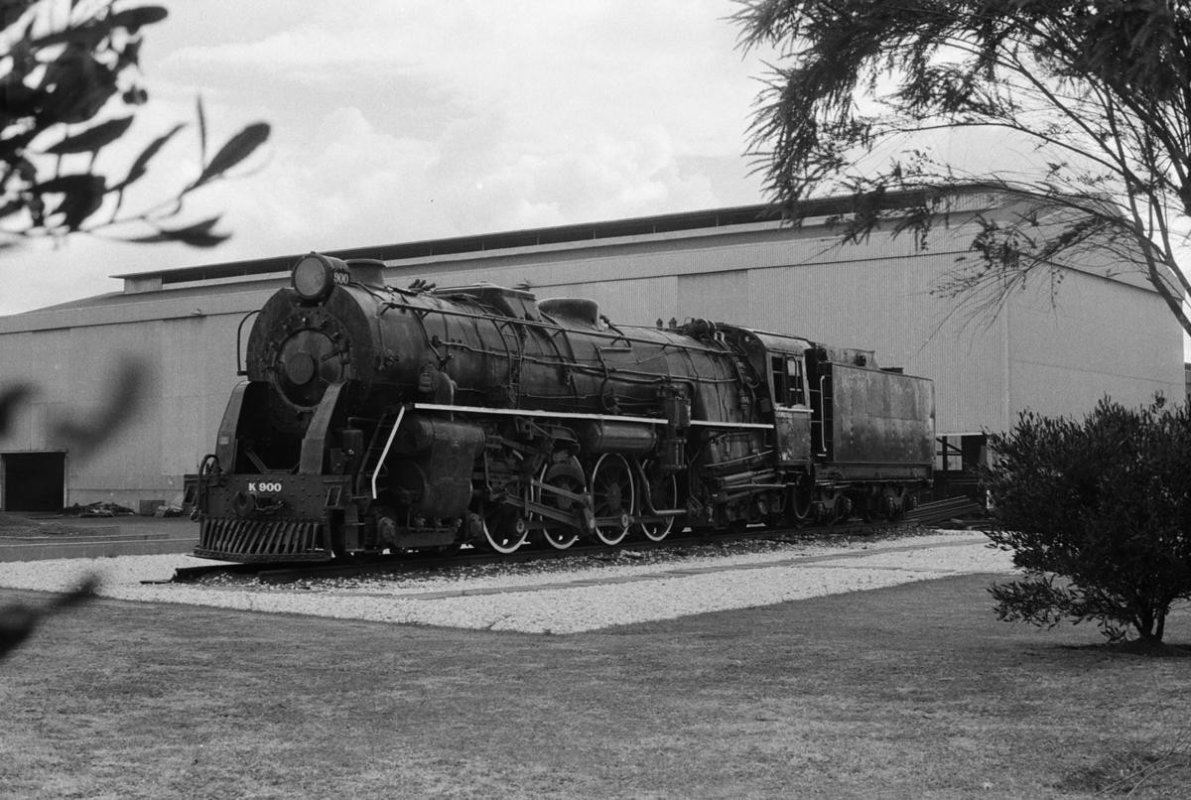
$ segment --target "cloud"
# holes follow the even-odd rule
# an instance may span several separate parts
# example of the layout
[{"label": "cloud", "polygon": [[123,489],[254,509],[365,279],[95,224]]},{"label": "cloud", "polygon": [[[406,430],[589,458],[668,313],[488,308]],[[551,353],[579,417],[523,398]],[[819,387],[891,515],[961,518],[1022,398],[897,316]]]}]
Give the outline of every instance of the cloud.
[{"label": "cloud", "polygon": [[230,218],[242,219],[247,232],[266,232],[277,248],[348,247],[607,219],[713,206],[716,199],[707,178],[683,170],[666,129],[656,126],[644,129],[636,139],[624,140],[594,135],[574,146],[523,152],[503,136],[471,136],[477,130],[500,131],[499,121],[466,120],[450,128],[441,139],[431,142],[378,131],[359,108],[340,108],[321,119],[304,142],[283,137],[267,176],[227,187],[215,200],[225,202]]},{"label": "cloud", "polygon": [[170,77],[188,73],[226,91],[245,83],[270,89],[270,108],[301,100],[310,106],[351,105],[361,108],[374,123],[387,130],[443,132],[446,124],[467,117],[508,116],[507,133],[529,147],[590,129],[625,138],[648,125],[665,121],[679,150],[740,154],[757,85],[750,77],[763,71],[759,56],[746,61],[735,48],[736,31],[723,17],[728,11],[721,2],[654,2],[634,5],[603,2],[402,2],[354,3],[350,14],[337,7],[315,7],[298,17],[278,7],[279,18],[296,22],[233,41],[190,42],[167,55],[160,64]]},{"label": "cloud", "polygon": [[[747,177],[744,134],[762,66],[742,60],[722,2],[667,0],[638,4],[587,1],[523,0],[519,2],[363,0],[350,6],[302,3],[300,15],[289,0],[208,0],[173,5],[160,31],[147,31],[144,61],[152,102],[143,110],[149,137],[177,121],[193,121],[195,96],[203,94],[213,144],[247,124],[264,118],[275,131],[251,178],[205,189],[193,199],[192,215],[222,212],[233,239],[216,250],[132,246],[78,239],[59,249],[38,246],[7,257],[0,276],[39,273],[0,300],[0,314],[119,287],[102,277],[113,273],[287,254],[317,248],[352,247],[759,202],[759,179]],[[194,128],[145,180],[149,190],[197,170]]]},{"label": "cloud", "polygon": [[448,148],[443,148],[443,157],[434,172],[454,194],[450,206],[462,225],[465,218],[487,230],[554,225],[661,213],[660,210],[688,210],[716,204],[710,181],[701,176],[688,174],[680,165],[669,133],[662,127],[653,126],[643,129],[635,139],[618,139],[598,134],[553,150],[517,154],[507,145],[489,156],[504,154],[504,158],[491,157],[477,170],[464,170],[459,167],[469,162],[466,156],[455,163]]}]

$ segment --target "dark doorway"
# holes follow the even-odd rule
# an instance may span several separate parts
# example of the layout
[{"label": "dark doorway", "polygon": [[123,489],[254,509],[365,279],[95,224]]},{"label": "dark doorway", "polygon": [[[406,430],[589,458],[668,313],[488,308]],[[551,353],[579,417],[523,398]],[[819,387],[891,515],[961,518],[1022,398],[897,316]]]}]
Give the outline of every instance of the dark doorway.
[{"label": "dark doorway", "polygon": [[13,453],[0,456],[3,494],[0,498],[0,508],[9,511],[60,511],[63,506],[65,479],[65,452],[42,452],[38,453]]},{"label": "dark doorway", "polygon": [[933,495],[936,500],[964,495],[982,504],[983,496],[979,486],[979,466],[986,461],[987,436],[983,434],[951,434],[937,437]]}]

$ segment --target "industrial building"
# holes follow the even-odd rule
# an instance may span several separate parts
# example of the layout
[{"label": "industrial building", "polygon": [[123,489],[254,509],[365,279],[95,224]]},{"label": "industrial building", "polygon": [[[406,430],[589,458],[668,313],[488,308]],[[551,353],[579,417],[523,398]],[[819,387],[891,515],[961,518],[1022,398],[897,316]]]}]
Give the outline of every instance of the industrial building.
[{"label": "industrial building", "polygon": [[[848,208],[844,198],[808,202],[801,226],[785,225],[772,207],[759,205],[334,251],[332,256],[383,260],[387,282],[402,286],[417,278],[445,286],[483,282],[527,288],[539,298],[584,297],[598,301],[602,313],[621,326],[703,317],[875,352],[878,364],[934,379],[939,474],[956,476],[979,456],[984,432],[1007,429],[1022,410],[1081,416],[1105,395],[1131,406],[1150,402],[1156,393],[1181,400],[1185,393],[1182,332],[1163,302],[1141,275],[1106,264],[1067,270],[1056,295],[1044,279],[1012,292],[997,314],[941,297],[935,290],[968,251],[979,220],[1006,210],[1005,197],[975,190],[933,226],[925,242],[878,229],[861,242],[844,244],[829,223]],[[121,275],[125,291],[0,318],[0,374],[5,385],[30,384],[37,392],[17,406],[0,441],[0,509],[18,512],[108,501],[135,508],[180,498],[201,457],[211,450],[247,338],[252,312],[287,281],[296,256],[320,244],[295,241],[295,253],[268,259]],[[54,437],[58,421],[92,417],[122,399],[112,381],[128,358],[147,367],[134,415],[100,447],[88,452]]]}]

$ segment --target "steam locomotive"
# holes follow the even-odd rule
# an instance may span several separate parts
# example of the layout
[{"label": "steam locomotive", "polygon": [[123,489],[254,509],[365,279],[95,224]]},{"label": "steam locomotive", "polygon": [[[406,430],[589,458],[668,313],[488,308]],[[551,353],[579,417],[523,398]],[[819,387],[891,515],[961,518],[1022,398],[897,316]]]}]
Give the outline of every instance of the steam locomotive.
[{"label": "steam locomotive", "polygon": [[930,482],[934,451],[934,401],[931,381],[878,368],[871,351],[830,347],[805,339],[703,320],[653,328],[616,325],[589,299],[538,299],[527,291],[484,284],[442,289],[418,280],[405,290],[383,284],[381,261],[349,261],[311,252],[292,267],[292,285],[275,293],[256,314],[245,352],[245,380],[233,389],[214,446],[200,466],[195,510],[202,526],[196,556],[238,562],[289,562],[478,545],[506,555],[528,544],[564,550],[583,538],[614,546],[634,535],[657,541],[684,527],[723,529],[758,523],[830,522],[851,515],[894,519],[910,508],[916,491]]}]

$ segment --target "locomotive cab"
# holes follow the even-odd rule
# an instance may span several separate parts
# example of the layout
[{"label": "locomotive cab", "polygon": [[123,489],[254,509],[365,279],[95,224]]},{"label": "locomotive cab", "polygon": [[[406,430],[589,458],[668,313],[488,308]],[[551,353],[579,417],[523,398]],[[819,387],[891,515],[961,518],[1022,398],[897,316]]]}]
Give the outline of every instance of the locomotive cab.
[{"label": "locomotive cab", "polygon": [[728,340],[747,356],[747,361],[755,373],[764,377],[763,383],[765,390],[759,400],[761,419],[774,424],[773,439],[776,461],[781,467],[809,470],[811,465],[812,410],[810,406],[806,354],[814,346],[807,340],[759,331],[720,325],[728,331]]},{"label": "locomotive cab", "polygon": [[811,451],[812,412],[808,404],[804,353],[778,351],[769,353],[769,373],[772,389],[775,442],[778,462],[784,467],[809,466]]}]

